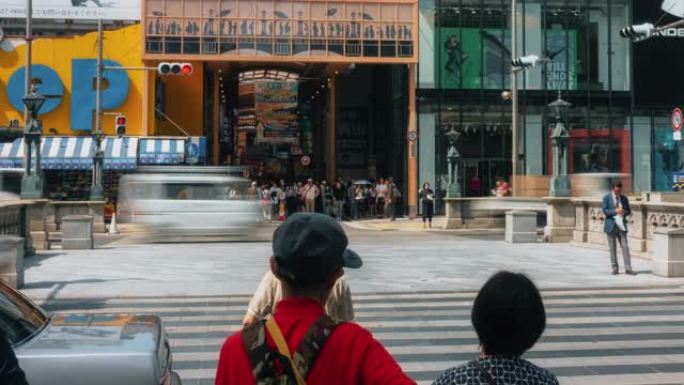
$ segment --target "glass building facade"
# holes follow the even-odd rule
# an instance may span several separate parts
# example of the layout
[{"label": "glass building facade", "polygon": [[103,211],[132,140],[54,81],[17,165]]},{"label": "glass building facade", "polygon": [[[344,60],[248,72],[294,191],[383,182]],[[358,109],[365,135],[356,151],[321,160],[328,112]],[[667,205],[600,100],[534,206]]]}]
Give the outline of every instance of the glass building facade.
[{"label": "glass building facade", "polygon": [[[532,54],[548,58],[548,62],[521,73],[518,79],[519,101],[519,170],[530,178],[547,176],[552,173],[550,130],[556,122],[556,116],[547,106],[559,96],[573,105],[563,119],[570,131],[569,158],[569,173],[628,173],[626,182],[631,185],[633,172],[632,97],[631,41],[619,37],[619,30],[632,23],[632,1],[626,0],[518,0],[515,19],[511,17],[511,2],[500,0],[425,0],[420,2],[419,19],[418,124],[421,136],[419,162],[419,182],[429,181],[443,197],[448,183],[446,155],[449,146],[444,133],[452,129],[461,133],[457,147],[460,154],[458,175],[463,196],[489,196],[497,178],[512,179],[512,104],[502,97],[502,92],[511,89],[511,58]],[[511,53],[511,24],[516,19],[516,53]],[[539,196],[540,190],[522,190],[521,195]]]}]

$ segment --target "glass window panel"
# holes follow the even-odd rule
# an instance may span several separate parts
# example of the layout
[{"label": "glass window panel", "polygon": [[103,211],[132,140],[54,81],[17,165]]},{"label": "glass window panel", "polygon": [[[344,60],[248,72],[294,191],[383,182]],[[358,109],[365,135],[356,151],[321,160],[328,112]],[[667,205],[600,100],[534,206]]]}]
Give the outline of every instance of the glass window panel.
[{"label": "glass window panel", "polygon": [[630,24],[630,19],[629,2],[626,0],[612,0],[611,5],[611,29],[610,33],[612,37],[611,42],[612,61],[611,65],[612,77],[612,89],[618,91],[630,91],[630,53],[629,46],[632,42],[628,39],[624,39],[619,36],[619,30]]},{"label": "glass window panel", "polygon": [[218,8],[219,4],[217,0],[202,0],[202,9],[201,9],[203,18],[204,17],[218,17]]},{"label": "glass window panel", "polygon": [[236,9],[236,1],[232,0],[221,0],[220,17],[224,17],[225,18],[229,17],[233,18],[237,17],[235,13]]},{"label": "glass window panel", "polygon": [[148,0],[146,3],[146,10],[147,16],[164,16],[165,14],[164,4],[164,0]]},{"label": "glass window panel", "polygon": [[201,16],[201,8],[202,8],[200,0],[183,0],[183,5],[184,9],[183,11],[183,15],[187,17],[192,17]]},{"label": "glass window panel", "polygon": [[395,21],[397,20],[397,9],[396,5],[390,4],[382,4],[380,7],[380,14],[381,20],[386,22]]},{"label": "glass window panel", "polygon": [[183,4],[182,0],[167,0],[165,4],[165,11],[167,16],[182,16],[183,14]]}]

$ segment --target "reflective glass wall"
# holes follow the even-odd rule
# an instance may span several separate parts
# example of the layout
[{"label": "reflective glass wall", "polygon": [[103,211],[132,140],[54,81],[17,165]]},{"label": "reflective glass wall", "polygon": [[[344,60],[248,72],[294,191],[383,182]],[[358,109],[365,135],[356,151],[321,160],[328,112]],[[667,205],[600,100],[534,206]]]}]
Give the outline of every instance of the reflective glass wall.
[{"label": "reflective glass wall", "polygon": [[[619,37],[619,30],[631,23],[631,0],[518,0],[515,18],[517,29],[517,53],[511,53],[511,2],[502,0],[426,0],[419,3],[419,127],[421,136],[420,173],[421,182],[428,181],[444,194],[447,181],[447,141],[443,134],[453,128],[461,133],[458,143],[461,187],[463,196],[488,196],[497,178],[511,180],[512,136],[511,130],[512,104],[501,95],[511,88],[511,58],[532,54],[548,59],[546,63],[521,73],[519,80],[520,164],[527,176],[544,176],[551,172],[550,127],[557,122],[547,105],[560,96],[573,105],[563,117],[571,133],[569,151],[570,173],[601,172],[632,174],[631,127],[631,41]],[[520,195],[534,195],[540,192],[528,191]]]}]

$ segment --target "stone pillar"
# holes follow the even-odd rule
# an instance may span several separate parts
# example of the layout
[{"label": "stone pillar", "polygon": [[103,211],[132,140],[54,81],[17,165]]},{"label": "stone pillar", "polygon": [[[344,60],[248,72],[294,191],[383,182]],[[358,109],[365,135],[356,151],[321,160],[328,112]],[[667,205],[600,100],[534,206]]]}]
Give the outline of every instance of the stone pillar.
[{"label": "stone pillar", "polygon": [[649,249],[647,248],[648,238],[647,211],[647,205],[642,202],[633,202],[631,205],[631,216],[627,217],[628,223],[628,242],[630,250],[638,252],[645,252]]},{"label": "stone pillar", "polygon": [[84,215],[74,215],[72,216],[63,217],[63,225],[62,248],[65,249],[94,249],[93,222],[93,217]]},{"label": "stone pillar", "polygon": [[0,238],[0,280],[1,280],[13,288],[18,289],[22,287],[24,283],[24,239],[20,237],[2,235]]},{"label": "stone pillar", "polygon": [[48,200],[34,200],[28,209],[29,213],[30,229],[33,248],[37,250],[43,250],[47,249],[48,237],[48,214],[47,212]]},{"label": "stone pillar", "polygon": [[446,219],[444,229],[460,229],[464,228],[464,222],[462,212],[462,200],[458,198],[446,198],[444,200],[446,211]]},{"label": "stone pillar", "polygon": [[654,274],[665,277],[684,277],[684,229],[675,229],[671,230],[666,228],[656,228],[653,235],[654,241],[654,249],[652,257],[652,268]]},{"label": "stone pillar", "polygon": [[567,243],[574,239],[574,233],[576,225],[576,210],[570,198],[561,198],[547,197],[547,224],[544,230],[544,238],[546,242],[557,243]]},{"label": "stone pillar", "polygon": [[589,220],[588,219],[588,207],[585,201],[577,200],[578,201],[571,201],[575,208],[575,227],[573,233],[573,241],[580,243],[586,243],[588,240]]},{"label": "stone pillar", "polygon": [[535,212],[521,211],[508,211],[506,214],[505,236],[506,242],[513,243],[535,243],[537,240],[537,215]]}]

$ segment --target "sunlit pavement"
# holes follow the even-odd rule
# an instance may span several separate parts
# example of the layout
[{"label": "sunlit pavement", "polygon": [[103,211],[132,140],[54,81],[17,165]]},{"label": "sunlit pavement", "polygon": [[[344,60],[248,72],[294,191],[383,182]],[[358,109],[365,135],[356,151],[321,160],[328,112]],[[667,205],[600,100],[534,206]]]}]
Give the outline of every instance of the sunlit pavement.
[{"label": "sunlit pavement", "polygon": [[[464,234],[429,232],[372,231],[348,229],[352,247],[364,257],[364,268],[346,271],[354,292],[476,290],[495,270],[506,269],[527,273],[543,288],[633,287],[683,285],[684,279],[666,279],[650,274],[650,262],[635,258],[633,263],[638,276],[610,276],[608,251],[575,247],[562,244],[507,244],[500,234]],[[191,295],[226,295],[251,293],[266,270],[271,248],[267,240],[273,227],[268,227],[257,237],[261,242],[196,243],[141,244],[125,239],[106,244],[94,250],[72,251],[51,250],[26,260],[26,285],[23,291],[34,298]]]}]

